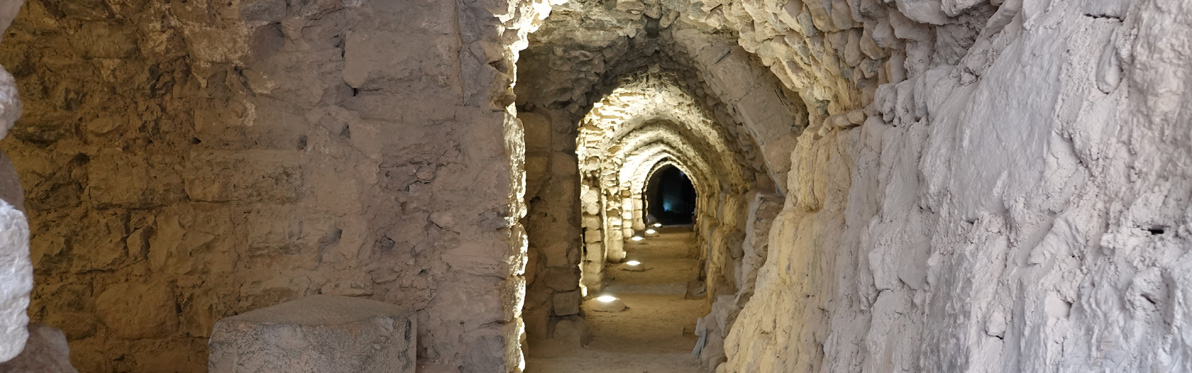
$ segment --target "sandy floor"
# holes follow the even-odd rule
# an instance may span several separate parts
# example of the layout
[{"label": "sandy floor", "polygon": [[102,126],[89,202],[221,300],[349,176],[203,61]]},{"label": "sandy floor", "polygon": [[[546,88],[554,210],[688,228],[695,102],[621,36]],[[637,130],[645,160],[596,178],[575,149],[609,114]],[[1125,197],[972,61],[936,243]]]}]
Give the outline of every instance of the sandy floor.
[{"label": "sandy floor", "polygon": [[691,256],[695,242],[689,227],[666,227],[657,236],[638,243],[627,244],[627,259],[638,260],[648,269],[639,272],[626,270],[626,265],[611,265],[607,274],[609,279],[604,293],[620,297],[629,308],[623,312],[611,313],[594,312],[585,306],[586,319],[593,338],[588,347],[552,351],[543,356],[535,356],[533,352],[527,362],[527,373],[610,372],[639,373],[700,372],[698,359],[690,353],[697,339],[692,333],[697,318],[707,313],[703,299],[684,299],[688,283],[698,278],[698,261]]}]

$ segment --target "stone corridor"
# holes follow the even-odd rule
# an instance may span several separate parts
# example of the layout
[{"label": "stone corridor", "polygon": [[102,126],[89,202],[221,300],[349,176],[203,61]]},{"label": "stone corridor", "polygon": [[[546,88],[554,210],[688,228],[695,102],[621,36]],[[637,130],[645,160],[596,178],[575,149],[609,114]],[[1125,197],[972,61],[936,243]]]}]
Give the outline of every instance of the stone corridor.
[{"label": "stone corridor", "polygon": [[658,234],[648,236],[645,240],[626,244],[626,262],[639,261],[637,265],[620,264],[609,267],[603,295],[612,295],[624,302],[626,310],[618,312],[601,312],[602,303],[598,298],[587,301],[583,306],[590,335],[587,345],[541,345],[531,352],[527,361],[527,372],[624,373],[674,373],[695,372],[700,370],[699,358],[691,353],[699,339],[694,335],[696,320],[707,313],[707,305],[700,294],[699,265],[695,235],[689,226],[660,227]]},{"label": "stone corridor", "polygon": [[[595,371],[790,372],[1192,372],[1192,0],[0,0],[0,369],[45,372],[356,372],[494,373]],[[663,175],[680,175],[683,210],[656,199]],[[654,221],[674,213],[693,224],[650,234]],[[622,303],[625,312],[598,312]]]}]

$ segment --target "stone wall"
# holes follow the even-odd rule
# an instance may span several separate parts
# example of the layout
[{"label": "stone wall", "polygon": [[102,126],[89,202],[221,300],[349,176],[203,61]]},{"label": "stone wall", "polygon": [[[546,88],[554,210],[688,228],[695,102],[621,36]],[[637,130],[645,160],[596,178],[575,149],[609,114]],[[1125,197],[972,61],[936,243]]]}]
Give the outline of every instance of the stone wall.
[{"label": "stone wall", "polygon": [[[542,161],[528,161],[531,265],[537,272],[527,294],[528,331],[532,340],[549,337],[554,309],[576,312],[573,281],[579,264],[580,286],[594,296],[602,289],[604,263],[623,259],[622,243],[642,228],[640,194],[651,167],[666,158],[685,168],[701,185],[700,221],[711,224],[699,229],[702,256],[715,258],[712,278],[733,277],[731,251],[740,251],[744,216],[745,202],[721,206],[722,193],[731,194],[729,201],[739,201],[748,190],[783,190],[794,138],[806,125],[806,110],[780,82],[731,40],[690,23],[680,23],[677,10],[655,3],[642,8],[621,6],[632,2],[619,2],[611,8],[583,2],[571,2],[555,6],[552,15],[532,38],[520,61],[516,91],[524,122],[541,122],[541,136],[527,136],[527,147],[534,137],[551,148],[541,147]],[[555,162],[579,162],[578,171]],[[545,285],[551,278],[557,281],[553,287]],[[568,191],[577,182],[579,191]]]},{"label": "stone wall", "polygon": [[[599,270],[636,216],[617,169],[685,146],[602,148],[608,161],[584,174],[572,156],[583,118],[629,77],[668,75],[722,135],[723,156],[728,167],[702,167],[699,236],[713,308],[701,332],[727,335],[723,358],[710,337],[704,360],[727,371],[1187,370],[1192,347],[1184,338],[1192,213],[1188,208],[1192,138],[1179,114],[1187,112],[1192,5],[1179,0],[1024,1],[898,0],[775,1],[763,0],[568,2],[469,2],[36,0],[28,2],[0,45],[0,63],[15,76],[27,112],[0,145],[19,171],[31,232],[36,281],[29,316],[66,331],[77,367],[84,371],[202,370],[206,337],[219,318],[306,295],[331,294],[369,297],[418,309],[420,369],[427,371],[518,370],[523,291],[531,335],[548,336],[550,321],[575,317],[579,284],[599,284]],[[648,114],[608,139],[681,139],[694,133],[648,129],[668,118]],[[756,198],[766,191],[787,196],[772,226],[764,265],[757,240],[777,198]],[[19,208],[10,170],[0,158],[0,196]],[[11,92],[0,91],[3,124],[16,118]],[[580,211],[595,218],[599,232],[579,232]],[[607,244],[583,256],[581,234]],[[14,13],[18,2],[0,4],[0,21]],[[515,75],[517,108],[527,125],[525,133],[513,110]]]},{"label": "stone wall", "polygon": [[517,370],[525,235],[518,221],[524,213],[521,127],[510,110],[515,55],[534,23],[541,22],[541,4],[514,1],[472,6],[453,2],[281,1],[178,2],[30,0],[0,45],[0,62],[16,76],[28,112],[0,146],[13,160],[27,192],[36,280],[30,316],[67,332],[76,366],[85,371],[204,370],[206,340],[217,319],[306,295],[323,294],[363,296],[418,309],[420,363],[425,371]]},{"label": "stone wall", "polygon": [[[801,135],[793,155],[787,204],[773,226],[768,260],[758,273],[756,293],[735,322],[726,342],[728,360],[719,371],[1188,371],[1192,346],[1186,340],[1188,246],[1192,246],[1189,196],[1192,135],[1179,114],[1189,109],[1187,80],[1179,77],[1192,66],[1179,56],[1192,52],[1191,4],[1169,0],[1070,2],[874,1],[797,2],[782,9],[771,2],[734,3],[721,15],[731,23],[752,22],[751,33],[741,32],[741,44],[775,66],[804,66],[789,79],[795,91],[824,92],[825,83],[847,79],[844,66],[888,54],[883,71],[871,102],[837,92],[822,123]],[[873,115],[859,128],[847,116],[856,108]],[[794,32],[800,37],[768,38],[772,32]],[[814,59],[797,52],[808,45]]]},{"label": "stone wall", "polygon": [[524,315],[529,341],[542,341],[553,335],[554,324],[563,319],[575,320],[580,317],[580,303],[583,297],[580,287],[580,270],[578,266],[581,260],[578,204],[579,194],[578,164],[575,157],[574,126],[568,123],[564,114],[536,107],[534,111],[520,111],[518,115],[525,127],[528,216],[526,220],[529,257],[526,270],[527,291]]}]

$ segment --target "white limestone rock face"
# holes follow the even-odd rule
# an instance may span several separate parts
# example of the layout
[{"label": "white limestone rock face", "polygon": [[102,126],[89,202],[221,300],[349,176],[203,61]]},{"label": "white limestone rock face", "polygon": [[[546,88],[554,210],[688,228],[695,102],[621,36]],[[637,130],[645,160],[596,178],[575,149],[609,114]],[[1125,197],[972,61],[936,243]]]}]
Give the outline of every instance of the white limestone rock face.
[{"label": "white limestone rock face", "polygon": [[[5,138],[10,130],[22,113],[22,107],[13,76],[7,70],[0,66],[0,139]],[[0,16],[0,30],[7,28],[7,22],[2,22],[4,17]],[[0,8],[0,13],[4,12],[3,8]]]},{"label": "white limestone rock face", "polygon": [[[906,44],[906,80],[879,87],[864,126],[803,133],[792,157],[787,205],[773,224],[768,259],[758,273],[756,294],[744,308],[724,344],[728,358],[722,371],[877,372],[901,371],[984,372],[1192,371],[1192,345],[1188,336],[1192,227],[1192,140],[1186,115],[1192,107],[1192,85],[1183,77],[1192,65],[1184,56],[1192,52],[1192,3],[1180,0],[1138,0],[1126,7],[1120,2],[1006,2],[992,8],[979,4],[944,27],[915,23],[940,21],[925,11],[903,15],[894,12],[933,2],[908,1],[858,18],[869,30],[871,21],[893,25],[896,42]],[[968,1],[943,1],[947,15],[962,10]],[[926,52],[922,38],[936,39]],[[969,33],[969,43],[955,36]]]},{"label": "white limestone rock face", "polygon": [[220,320],[217,324],[208,345],[210,352],[208,366],[209,372],[414,372],[416,363],[416,322],[412,311],[390,304],[360,298],[321,295],[303,298]]},{"label": "white limestone rock face", "polygon": [[65,334],[59,329],[36,323],[30,323],[27,328],[29,335],[28,341],[21,353],[14,358],[0,365],[0,372],[26,372],[49,373],[77,373],[78,371],[71,365],[69,348]]},{"label": "white limestone rock face", "polygon": [[29,304],[29,295],[32,289],[32,265],[29,255],[29,230],[25,215],[6,202],[0,199],[0,361],[6,361],[17,355],[23,349],[28,333],[26,327],[29,321],[26,311]]},{"label": "white limestone rock face", "polygon": [[[32,265],[29,254],[29,226],[23,210],[23,196],[16,173],[8,159],[0,151],[0,363],[12,359],[24,348],[28,334],[26,327],[28,320],[26,312],[32,287]],[[13,76],[0,66],[0,139],[4,139],[21,114],[22,109]],[[15,0],[0,1],[0,32],[7,29],[19,11],[23,1]]]}]

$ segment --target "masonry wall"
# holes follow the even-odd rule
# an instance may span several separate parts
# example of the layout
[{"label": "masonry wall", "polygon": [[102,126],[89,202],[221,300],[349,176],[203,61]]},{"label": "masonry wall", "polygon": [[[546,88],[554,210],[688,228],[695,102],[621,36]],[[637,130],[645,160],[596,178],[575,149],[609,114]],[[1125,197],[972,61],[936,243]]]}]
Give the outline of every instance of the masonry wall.
[{"label": "masonry wall", "polygon": [[[1192,65],[1180,56],[1192,51],[1191,5],[1179,0],[1081,2],[902,2],[878,12],[869,2],[831,2],[832,9],[846,5],[867,34],[893,24],[893,34],[906,43],[907,80],[877,88],[870,119],[860,128],[832,128],[826,120],[822,131],[805,131],[792,155],[791,192],[771,234],[769,259],[758,275],[757,292],[737,320],[726,342],[726,371],[1188,371],[1192,345],[1185,339],[1192,229],[1189,212],[1191,134],[1183,116],[1192,102],[1184,75]],[[824,21],[827,7],[809,3],[803,11],[822,29],[844,17]]]},{"label": "masonry wall", "polygon": [[515,47],[506,41],[522,38],[534,16],[528,2],[488,8],[451,2],[296,2],[276,1],[185,2],[29,0],[0,45],[0,62],[15,75],[27,112],[0,147],[13,161],[26,189],[36,282],[29,314],[34,319],[66,331],[75,366],[84,371],[202,371],[206,365],[206,340],[216,319],[307,295],[332,294],[369,297],[418,310],[420,370],[517,370],[524,252],[521,128],[509,109]]}]

